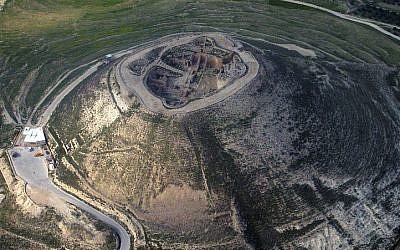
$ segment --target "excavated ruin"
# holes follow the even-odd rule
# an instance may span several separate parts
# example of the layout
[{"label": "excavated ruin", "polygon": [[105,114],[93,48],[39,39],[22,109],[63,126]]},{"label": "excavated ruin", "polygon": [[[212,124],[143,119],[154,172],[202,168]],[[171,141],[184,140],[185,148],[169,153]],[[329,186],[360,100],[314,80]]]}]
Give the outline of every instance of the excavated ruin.
[{"label": "excavated ruin", "polygon": [[243,46],[239,41],[220,33],[190,34],[184,36],[172,37],[164,41],[156,42],[150,46],[139,49],[126,57],[117,65],[116,78],[126,96],[133,94],[139,97],[142,103],[152,111],[158,113],[168,114],[185,113],[203,108],[221,101],[238,91],[254,78],[258,69],[258,64],[253,55],[243,48]]}]

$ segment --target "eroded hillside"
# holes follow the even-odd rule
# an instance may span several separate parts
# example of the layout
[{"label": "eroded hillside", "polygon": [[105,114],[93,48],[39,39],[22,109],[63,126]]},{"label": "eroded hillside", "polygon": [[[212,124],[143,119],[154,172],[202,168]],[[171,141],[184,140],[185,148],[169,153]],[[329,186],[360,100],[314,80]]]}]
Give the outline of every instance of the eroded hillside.
[{"label": "eroded hillside", "polygon": [[[397,27],[365,19],[349,18],[290,1],[271,0],[245,1],[203,0],[192,1],[144,0],[30,1],[8,1],[4,10],[0,12],[0,148],[11,148],[16,134],[25,126],[44,126],[49,146],[58,166],[51,179],[57,186],[101,212],[112,224],[124,246],[199,249],[241,249],[253,247],[259,249],[389,249],[400,242],[399,194],[399,138],[400,62],[399,37],[388,32],[398,33]],[[26,185],[2,171],[8,188],[0,189],[0,217],[0,247],[23,249],[42,248],[100,249],[115,248],[115,235],[88,215],[63,202],[46,190]],[[354,14],[386,22],[399,14],[391,1],[370,3],[350,2],[361,7],[353,10]],[[310,0],[310,2],[343,12],[345,6],[343,1]],[[157,45],[145,57],[135,55],[135,50]],[[193,33],[206,39],[193,40]],[[221,42],[220,36],[235,40]]]},{"label": "eroded hillside", "polygon": [[279,55],[273,52],[267,52],[258,58],[263,66],[260,77],[243,92],[203,114],[190,114],[187,120],[196,131],[195,136],[205,149],[214,147],[208,152],[210,175],[219,173],[216,183],[229,183],[230,191],[236,195],[244,219],[247,223],[247,235],[257,248],[264,249],[280,246],[286,249],[298,248],[315,249],[351,249],[357,247],[365,249],[388,249],[397,242],[399,224],[398,209],[398,163],[399,153],[397,144],[399,119],[395,83],[393,76],[399,74],[398,69],[377,65],[319,62],[286,55]]},{"label": "eroded hillside", "polygon": [[204,163],[197,155],[194,146],[187,136],[185,127],[179,119],[164,117],[148,113],[137,104],[126,108],[121,102],[117,86],[107,80],[108,72],[103,73],[91,78],[88,83],[76,90],[76,95],[72,94],[68,101],[62,104],[52,120],[50,128],[66,149],[58,148],[59,156],[63,158],[59,175],[60,179],[84,191],[116,204],[128,211],[133,211],[145,229],[150,243],[166,247],[183,247],[240,246],[245,244],[239,230],[235,228],[236,219],[233,215],[232,197],[219,190],[209,190],[207,177],[204,173]]},{"label": "eroded hillside", "polygon": [[400,222],[397,206],[398,173],[396,165],[399,154],[396,144],[399,124],[397,95],[398,69],[386,65],[336,62],[319,54],[317,60],[279,47],[257,42],[258,49],[247,47],[257,57],[260,67],[257,77],[244,89],[219,104],[192,113],[169,116],[154,114],[146,110],[132,94],[127,101],[123,98],[113,76],[113,67],[106,68],[72,93],[62,104],[50,123],[50,129],[58,142],[57,152],[62,163],[59,170],[60,180],[117,206],[129,214],[136,216],[147,234],[147,243],[166,247],[215,248],[242,248],[251,245],[265,250],[274,247],[293,248],[389,248],[395,244]]}]

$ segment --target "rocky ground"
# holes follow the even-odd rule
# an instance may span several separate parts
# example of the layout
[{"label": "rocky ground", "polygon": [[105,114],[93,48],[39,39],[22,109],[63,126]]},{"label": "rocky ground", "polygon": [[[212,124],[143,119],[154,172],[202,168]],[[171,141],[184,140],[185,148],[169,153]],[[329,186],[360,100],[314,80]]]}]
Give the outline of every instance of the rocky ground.
[{"label": "rocky ground", "polygon": [[[323,60],[309,60],[295,56],[275,53],[273,47],[265,47],[264,55],[257,57],[263,66],[257,81],[238,95],[206,112],[188,115],[189,126],[195,127],[195,138],[202,143],[204,148],[210,148],[210,137],[215,142],[215,149],[210,152],[208,158],[212,159],[209,164],[210,174],[220,173],[215,183],[229,183],[231,192],[237,197],[242,215],[247,223],[247,235],[257,248],[269,248],[273,247],[319,249],[351,249],[356,247],[363,249],[388,249],[397,241],[400,219],[398,215],[398,173],[399,104],[396,98],[399,81],[399,70],[382,65],[351,64],[346,62],[334,63]],[[221,165],[215,164],[216,151],[220,153]]]},{"label": "rocky ground", "polygon": [[[202,172],[203,167],[196,156],[191,143],[186,134],[186,129],[178,120],[149,113],[141,108],[138,104],[126,108],[121,102],[117,85],[106,81],[108,72],[92,77],[87,84],[76,90],[76,94],[71,95],[66,103],[62,103],[51,123],[50,130],[59,138],[66,149],[54,149],[63,160],[58,173],[60,180],[89,193],[94,193],[104,199],[132,211],[142,224],[147,234],[149,244],[172,248],[234,246],[241,246],[245,244],[242,235],[235,228],[231,198],[220,191],[211,193],[207,186],[207,178]],[[97,107],[107,111],[101,117]],[[80,166],[71,171],[71,166]],[[74,103],[72,110],[69,103]],[[66,120],[66,113],[71,118]]]},{"label": "rocky ground", "polygon": [[250,46],[260,65],[258,76],[246,88],[223,102],[203,110],[177,116],[169,117],[150,113],[136,101],[128,105],[120,97],[118,86],[111,80],[107,82],[107,68],[75,90],[61,105],[50,122],[50,130],[59,138],[58,157],[68,161],[74,169],[67,169],[62,163],[57,173],[61,180],[90,194],[92,188],[99,196],[112,201],[136,215],[146,232],[148,243],[169,248],[243,248],[252,245],[259,249],[283,248],[288,249],[388,249],[396,244],[400,224],[398,191],[399,129],[399,69],[380,64],[338,62],[320,55],[309,57],[272,45],[258,43],[256,48]]},{"label": "rocky ground", "polygon": [[0,0],[0,12],[2,10],[4,5],[6,1],[7,0]]}]

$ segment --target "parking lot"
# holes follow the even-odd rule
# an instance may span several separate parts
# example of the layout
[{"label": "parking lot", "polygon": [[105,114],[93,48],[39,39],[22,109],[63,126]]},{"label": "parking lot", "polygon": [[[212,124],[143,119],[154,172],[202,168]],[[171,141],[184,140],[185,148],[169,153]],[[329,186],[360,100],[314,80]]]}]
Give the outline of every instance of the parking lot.
[{"label": "parking lot", "polygon": [[16,147],[8,151],[15,171],[17,175],[21,177],[24,181],[30,184],[38,184],[44,181],[48,181],[48,168],[46,162],[45,156],[34,156],[42,149],[39,147]]}]

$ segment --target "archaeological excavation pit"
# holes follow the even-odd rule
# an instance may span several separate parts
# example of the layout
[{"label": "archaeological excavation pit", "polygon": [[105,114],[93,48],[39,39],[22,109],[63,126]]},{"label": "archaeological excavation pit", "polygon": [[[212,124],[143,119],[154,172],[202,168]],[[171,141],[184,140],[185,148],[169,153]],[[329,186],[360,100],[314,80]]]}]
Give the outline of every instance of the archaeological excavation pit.
[{"label": "archaeological excavation pit", "polygon": [[127,56],[117,67],[117,79],[122,89],[128,96],[133,94],[138,97],[145,106],[155,112],[169,114],[188,112],[203,108],[221,101],[237,92],[255,77],[258,71],[258,63],[252,54],[244,49],[243,45],[238,41],[219,33],[204,33],[202,34],[189,34],[160,41]]}]

